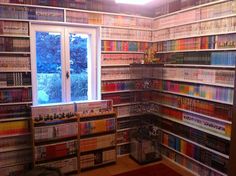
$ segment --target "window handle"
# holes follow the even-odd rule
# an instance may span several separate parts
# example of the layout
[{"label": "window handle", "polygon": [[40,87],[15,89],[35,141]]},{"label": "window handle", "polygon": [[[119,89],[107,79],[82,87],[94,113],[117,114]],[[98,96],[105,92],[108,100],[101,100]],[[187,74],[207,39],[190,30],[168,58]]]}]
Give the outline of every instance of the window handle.
[{"label": "window handle", "polygon": [[70,76],[69,72],[67,70],[66,75],[67,80]]}]

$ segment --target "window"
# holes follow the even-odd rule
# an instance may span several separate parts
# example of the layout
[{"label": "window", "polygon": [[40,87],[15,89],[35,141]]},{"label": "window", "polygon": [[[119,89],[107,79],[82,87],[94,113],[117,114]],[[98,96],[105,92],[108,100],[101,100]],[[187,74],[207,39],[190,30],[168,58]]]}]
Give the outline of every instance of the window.
[{"label": "window", "polygon": [[98,72],[97,68],[96,50],[97,46],[96,41],[96,29],[90,28],[65,27],[59,26],[36,25],[33,24],[31,32],[32,36],[31,46],[32,52],[32,60],[33,100],[34,104],[43,104],[65,102],[72,101],[93,100],[98,99],[98,82],[97,78]]}]

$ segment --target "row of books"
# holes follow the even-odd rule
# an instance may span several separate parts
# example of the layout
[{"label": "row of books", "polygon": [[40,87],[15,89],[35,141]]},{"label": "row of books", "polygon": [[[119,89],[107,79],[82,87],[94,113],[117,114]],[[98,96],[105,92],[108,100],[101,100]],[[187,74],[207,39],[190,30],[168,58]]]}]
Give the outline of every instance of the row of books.
[{"label": "row of books", "polygon": [[12,105],[7,105],[3,106],[0,106],[0,119],[14,118],[25,117],[30,117],[31,113],[31,110],[30,105],[16,105],[18,106]]},{"label": "row of books", "polygon": [[[115,109],[117,113],[118,118],[120,116],[125,116],[132,115],[131,109],[132,109],[134,105],[129,105],[125,106],[119,106],[115,108],[117,109]],[[132,96],[131,94],[130,96]],[[119,126],[118,127],[119,129]]]},{"label": "row of books", "polygon": [[0,92],[0,103],[6,103],[23,102],[27,102],[32,101],[32,93],[31,88],[19,88],[15,89],[1,89]]},{"label": "row of books", "polygon": [[132,101],[130,93],[118,93],[116,94],[106,94],[102,95],[102,99],[105,100],[111,100],[113,101],[113,105],[115,105],[123,103],[130,103]]},{"label": "row of books", "polygon": [[4,52],[5,51],[22,52],[29,52],[30,50],[30,44],[29,39],[19,38],[14,38],[0,37],[0,51]]},{"label": "row of books", "polygon": [[68,10],[66,16],[67,22],[80,23],[91,24],[112,26],[131,27],[137,28],[141,26],[143,27],[141,28],[147,28],[151,29],[152,24],[152,20],[138,17],[134,17],[118,15],[105,14],[97,13],[93,13],[74,11]]},{"label": "row of books", "polygon": [[[129,67],[123,67],[119,68],[119,67],[115,69],[113,68],[103,68],[101,71],[102,80],[111,79],[113,80],[118,79],[129,79],[131,78],[130,71]],[[1,78],[0,76],[0,80],[1,82]]]},{"label": "row of books", "polygon": [[226,173],[227,173],[227,166],[228,160],[211,152],[193,144],[181,139],[171,135],[165,134],[163,134],[163,139],[162,141],[163,145],[167,146],[186,155],[211,167],[221,172]]},{"label": "row of books", "polygon": [[177,38],[181,38],[194,36],[201,35],[213,34],[222,33],[234,32],[236,29],[235,23],[236,19],[235,17],[228,17],[230,18],[226,18],[210,21],[202,22],[184,25],[160,30],[156,31],[155,30],[152,34],[152,40],[154,41],[165,40],[169,40]]},{"label": "row of books", "polygon": [[17,121],[5,122],[1,122],[0,125],[0,136],[3,135],[1,136],[8,135],[21,134],[28,133],[29,131],[29,122],[27,120],[23,120],[21,121]]},{"label": "row of books", "polygon": [[[182,39],[174,40],[159,42],[156,43],[157,47],[156,47],[158,52],[173,51],[190,50],[210,49],[214,49],[215,47],[216,42],[215,41],[215,36],[206,36],[204,37],[199,37]],[[219,40],[218,41],[219,43]]]},{"label": "row of books", "polygon": [[143,88],[143,84],[142,81],[136,80],[138,81],[118,81],[108,82],[104,82],[103,81],[102,86],[101,88],[102,92],[108,92],[113,91],[128,90],[141,89]]},{"label": "row of books", "polygon": [[22,136],[19,138],[20,137],[16,137],[2,138],[1,140],[0,147],[1,149],[5,149],[13,147],[14,147],[18,148],[16,147],[26,146],[26,147],[31,145],[31,141],[29,137],[30,136]]},{"label": "row of books", "polygon": [[18,21],[20,22],[14,21],[0,21],[0,34],[4,34],[8,35],[6,34],[15,35],[27,35],[25,36],[29,35],[29,26],[28,22],[22,22]]},{"label": "row of books", "polygon": [[236,56],[236,52],[232,51],[227,51],[229,52],[207,52],[195,53],[197,52],[191,53],[172,53],[162,54],[158,56],[157,56],[161,63],[165,63],[182,64],[187,64],[206,65],[233,65],[231,66],[235,65]]},{"label": "row of books", "polygon": [[161,93],[157,92],[153,92],[152,95],[152,100],[156,102],[164,105],[171,106],[178,108],[191,111],[221,119],[231,121],[232,119],[232,107],[231,107],[227,105],[216,103],[211,102],[197,99],[194,99],[186,97],[176,95]]},{"label": "row of books", "polygon": [[95,167],[95,166],[109,163],[117,161],[116,160],[116,150],[114,149],[110,149],[112,150],[107,150],[95,151],[91,153],[83,155],[80,158],[80,165],[81,169],[87,169],[85,168]]},{"label": "row of books", "polygon": [[177,123],[166,119],[162,119],[161,122],[161,127],[162,129],[166,129],[170,132],[174,134],[178,135],[189,140],[197,143],[201,145],[219,152],[224,154],[229,155],[230,149],[230,141],[225,139],[220,138],[214,135],[201,131],[198,129],[191,128],[182,124]]},{"label": "row of books", "polygon": [[31,85],[31,74],[29,73],[25,73],[19,72],[21,73],[0,73],[0,87],[3,86],[1,87],[10,86],[18,86]]},{"label": "row of books", "polygon": [[195,162],[190,159],[187,158],[182,155],[177,153],[172,150],[169,149],[165,147],[162,147],[161,150],[163,156],[167,157],[174,162],[175,162],[186,168],[195,173],[198,175],[205,176],[210,176],[208,175],[215,176],[220,176],[223,174],[219,174],[219,173],[204,166]]},{"label": "row of books", "polygon": [[21,19],[37,20],[50,21],[64,21],[64,11],[60,9],[52,9],[46,8],[32,7],[14,6],[1,5],[0,8],[0,17],[2,18]]},{"label": "row of books", "polygon": [[207,3],[214,1],[212,0],[187,0],[189,1],[183,0],[171,0],[167,1],[168,2],[162,4],[162,5],[157,6],[155,9],[155,15],[158,16],[166,14],[177,11],[182,9],[189,8],[195,6],[196,6]]},{"label": "row of books", "polygon": [[83,139],[80,140],[80,152],[86,152],[109,147],[115,146],[116,142],[116,135],[114,134],[107,134],[109,135],[104,135],[96,137],[92,137]]},{"label": "row of books", "polygon": [[149,48],[150,44],[150,43],[145,42],[125,41],[115,41],[103,40],[102,42],[102,46],[101,46],[102,51],[134,51],[143,52]]},{"label": "row of books", "polygon": [[114,118],[106,118],[108,119],[104,119],[89,121],[81,121],[80,124],[80,134],[81,136],[86,135],[96,134],[98,133],[114,131],[116,128],[116,119]]},{"label": "row of books", "polygon": [[68,123],[56,125],[49,126],[35,127],[34,128],[34,139],[37,144],[37,142],[46,141],[50,141],[58,139],[61,139],[73,137],[77,137],[78,133],[78,122],[71,122],[73,123]]},{"label": "row of books", "polygon": [[101,61],[101,63],[105,65],[106,64],[118,64],[116,65],[123,64],[140,63],[141,63],[144,57],[143,54],[135,54],[131,53],[123,54],[119,54],[115,53],[117,54],[102,54]]},{"label": "row of books", "polygon": [[179,110],[174,109],[167,107],[162,106],[154,104],[152,105],[151,106],[150,111],[153,112],[157,113],[161,115],[166,116],[170,118],[175,119],[183,123],[198,127],[201,129],[205,129],[209,131],[211,131],[217,134],[220,134],[226,136],[230,136],[231,134],[231,125],[223,122],[219,122],[219,121],[207,118],[202,116],[189,113],[183,112]]},{"label": "row of books", "polygon": [[155,20],[153,25],[155,29],[163,28],[176,25],[181,25],[190,22],[206,19],[212,18],[221,17],[229,15],[233,15],[235,12],[234,5],[235,7],[235,2],[233,1],[227,1],[229,2],[225,2],[216,4],[209,6],[201,7],[196,9],[190,10],[180,13],[175,14],[161,18],[159,18]]},{"label": "row of books", "polygon": [[59,168],[61,172],[61,173],[65,174],[70,173],[74,171],[77,171],[78,169],[78,159],[77,157],[73,157],[73,158],[66,159],[50,162],[45,163],[36,165],[39,166],[55,168]]},{"label": "row of books", "polygon": [[138,40],[151,41],[152,33],[151,31],[140,30],[128,29],[123,29],[111,28],[103,27],[102,30],[102,34],[101,34],[103,39],[118,39],[123,40],[121,39],[128,40],[134,40],[134,41]]},{"label": "row of books", "polygon": [[191,96],[209,99],[210,100],[217,100],[222,101],[226,103],[232,103],[233,101],[233,93],[234,93],[233,89],[229,88],[220,87],[216,87],[205,85],[200,85],[188,83],[178,83],[170,81],[154,80],[152,83],[152,88],[162,91],[162,90],[171,92],[175,93],[179,94],[178,93]]},{"label": "row of books", "polygon": [[22,150],[20,151],[13,151],[9,152],[1,153],[0,158],[0,166],[2,167],[12,165],[14,165],[28,163],[32,161],[32,151],[30,150]]},{"label": "row of books", "polygon": [[30,70],[31,66],[30,65],[30,58],[28,57],[22,57],[18,56],[16,57],[9,56],[11,57],[7,56],[0,56],[0,68],[5,70],[6,71],[19,71]]},{"label": "row of books", "polygon": [[228,34],[226,35],[221,35],[217,36],[217,48],[221,49],[222,48],[235,48],[236,46],[235,41],[236,43],[236,34]]},{"label": "row of books", "polygon": [[[187,81],[195,81],[205,83],[213,84],[217,84],[234,85],[234,77],[235,72],[234,71],[226,70],[220,70],[206,69],[186,68],[163,68],[162,73],[162,79],[177,80],[175,79],[182,81],[180,80]],[[159,74],[158,77],[160,76]]]},{"label": "row of books", "polygon": [[35,161],[38,163],[42,162],[46,162],[50,160],[53,160],[77,154],[78,145],[77,140],[70,140],[72,141],[60,142],[62,143],[57,143],[46,145],[36,146],[34,149],[35,153],[34,154]]}]

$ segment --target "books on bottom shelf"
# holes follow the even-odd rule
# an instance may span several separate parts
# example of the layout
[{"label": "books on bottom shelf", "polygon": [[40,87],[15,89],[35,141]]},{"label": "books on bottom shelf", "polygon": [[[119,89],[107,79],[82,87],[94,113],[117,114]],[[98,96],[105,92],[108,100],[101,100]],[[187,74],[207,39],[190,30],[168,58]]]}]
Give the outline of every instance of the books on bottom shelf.
[{"label": "books on bottom shelf", "polygon": [[83,155],[80,158],[80,165],[81,169],[85,169],[87,168],[99,166],[105,164],[111,163],[116,161],[116,150],[114,149],[110,149],[112,150],[96,151],[95,151],[91,153]]},{"label": "books on bottom shelf", "polygon": [[64,174],[69,173],[75,171],[79,170],[78,169],[78,158],[76,157],[72,157],[74,158],[65,159],[57,161],[44,163],[43,164],[39,164],[36,166],[44,166],[48,167],[59,168],[62,173]]}]

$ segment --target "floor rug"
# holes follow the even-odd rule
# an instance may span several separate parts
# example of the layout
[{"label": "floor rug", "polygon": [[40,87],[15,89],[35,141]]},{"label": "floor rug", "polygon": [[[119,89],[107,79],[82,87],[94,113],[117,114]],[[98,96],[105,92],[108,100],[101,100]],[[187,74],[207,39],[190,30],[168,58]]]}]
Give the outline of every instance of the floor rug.
[{"label": "floor rug", "polygon": [[119,174],[113,176],[182,176],[179,173],[175,172],[175,171],[164,164],[160,163],[161,164],[151,165],[152,166],[147,166],[134,170]]}]

